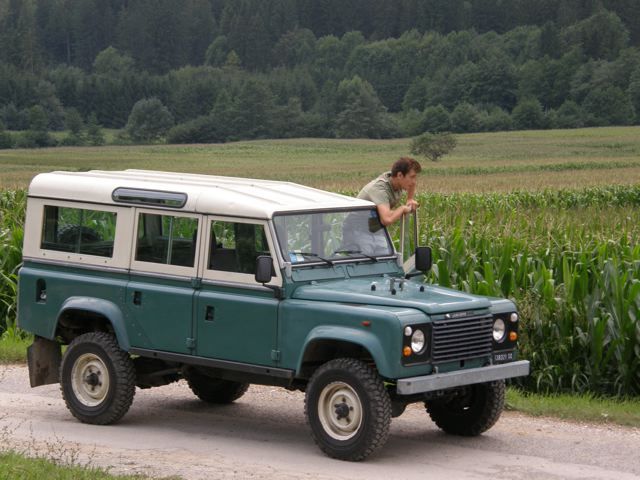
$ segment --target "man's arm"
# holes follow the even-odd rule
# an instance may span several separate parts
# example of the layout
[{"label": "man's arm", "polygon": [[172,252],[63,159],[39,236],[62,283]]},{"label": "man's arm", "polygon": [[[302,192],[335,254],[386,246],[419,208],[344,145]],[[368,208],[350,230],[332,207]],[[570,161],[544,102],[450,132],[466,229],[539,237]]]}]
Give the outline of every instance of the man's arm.
[{"label": "man's arm", "polygon": [[416,185],[411,185],[407,191],[407,200],[406,205],[410,206],[412,211],[417,209],[419,206],[419,204],[414,198],[416,187]]},{"label": "man's arm", "polygon": [[384,226],[388,226],[399,220],[405,213],[409,213],[413,210],[412,206],[408,204],[400,206],[392,210],[388,204],[380,204],[376,205],[379,216],[381,222]]}]

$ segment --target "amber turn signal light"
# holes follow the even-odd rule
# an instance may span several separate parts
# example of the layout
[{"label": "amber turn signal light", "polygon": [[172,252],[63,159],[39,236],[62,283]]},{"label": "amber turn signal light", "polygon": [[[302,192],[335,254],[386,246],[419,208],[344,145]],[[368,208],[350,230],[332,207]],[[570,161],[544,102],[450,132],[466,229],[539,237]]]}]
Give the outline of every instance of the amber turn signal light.
[{"label": "amber turn signal light", "polygon": [[510,332],[509,335],[509,340],[513,342],[517,340],[518,336],[517,332]]},{"label": "amber turn signal light", "polygon": [[411,347],[407,346],[406,345],[403,349],[403,355],[406,357],[410,356],[412,354],[412,350]]}]

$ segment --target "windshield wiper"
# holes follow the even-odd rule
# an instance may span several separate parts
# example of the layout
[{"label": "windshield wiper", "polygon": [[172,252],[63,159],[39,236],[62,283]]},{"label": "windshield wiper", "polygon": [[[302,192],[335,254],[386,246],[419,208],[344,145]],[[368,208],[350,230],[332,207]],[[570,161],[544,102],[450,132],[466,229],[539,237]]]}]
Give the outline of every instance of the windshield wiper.
[{"label": "windshield wiper", "polygon": [[353,254],[360,255],[374,261],[374,262],[378,262],[378,259],[375,257],[364,253],[360,250],[338,250],[333,252],[333,255],[338,254],[349,254],[349,255]]},{"label": "windshield wiper", "polygon": [[293,253],[297,255],[308,256],[314,257],[317,258],[331,266],[335,265],[332,261],[324,258],[315,253],[311,252],[302,252],[294,251]]}]

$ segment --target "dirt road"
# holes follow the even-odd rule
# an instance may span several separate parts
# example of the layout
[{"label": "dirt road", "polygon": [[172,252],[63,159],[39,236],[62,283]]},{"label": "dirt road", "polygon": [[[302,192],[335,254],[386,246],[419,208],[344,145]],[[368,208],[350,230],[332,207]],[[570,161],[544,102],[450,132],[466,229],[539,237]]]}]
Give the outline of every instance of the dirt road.
[{"label": "dirt road", "polygon": [[81,424],[66,410],[57,384],[30,389],[26,367],[0,365],[0,441],[29,452],[39,452],[58,459],[110,468],[113,473],[140,473],[160,477],[176,475],[186,479],[404,479],[454,480],[463,479],[609,479],[613,480],[640,479],[640,429],[590,425],[546,419],[537,419],[506,411],[496,426],[478,438],[461,438],[447,435],[438,430],[419,405],[410,406],[402,416],[393,420],[388,444],[379,452],[362,463],[341,462],[325,457],[310,438],[303,414],[303,394],[270,387],[252,386],[247,394],[231,406],[212,406],[199,401],[183,382],[150,390],[138,390],[132,408],[119,424],[103,427]]}]

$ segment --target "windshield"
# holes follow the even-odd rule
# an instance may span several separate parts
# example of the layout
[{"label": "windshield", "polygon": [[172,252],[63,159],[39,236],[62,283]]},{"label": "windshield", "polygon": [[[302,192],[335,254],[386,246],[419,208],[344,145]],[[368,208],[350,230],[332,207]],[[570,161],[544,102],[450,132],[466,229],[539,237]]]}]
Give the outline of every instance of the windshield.
[{"label": "windshield", "polygon": [[362,210],[284,214],[274,216],[275,228],[284,259],[293,263],[324,262],[331,265],[335,260],[355,259],[375,260],[379,256],[389,256],[395,253],[386,231],[380,222],[376,208]]}]

